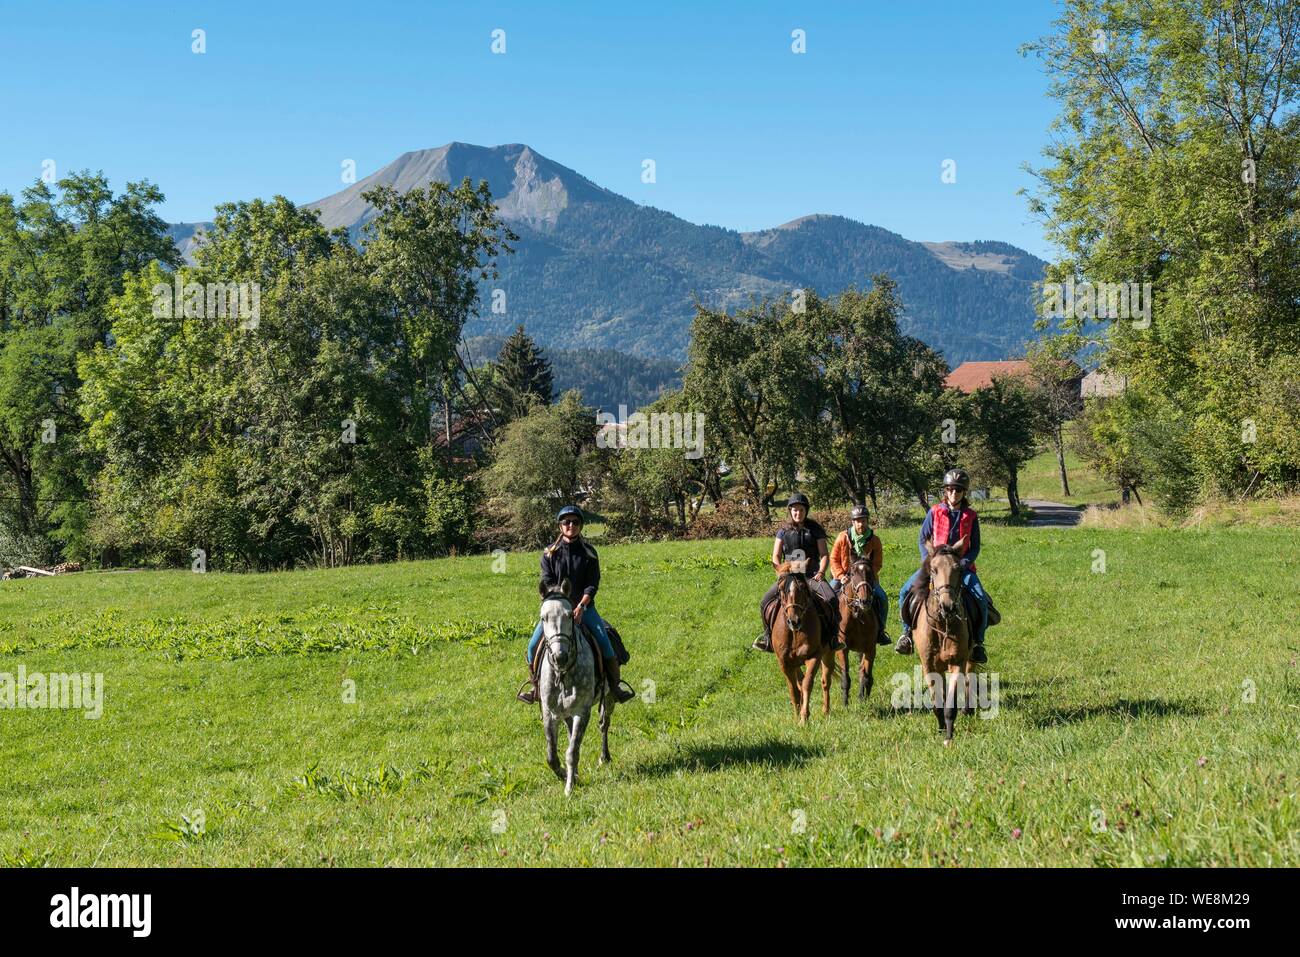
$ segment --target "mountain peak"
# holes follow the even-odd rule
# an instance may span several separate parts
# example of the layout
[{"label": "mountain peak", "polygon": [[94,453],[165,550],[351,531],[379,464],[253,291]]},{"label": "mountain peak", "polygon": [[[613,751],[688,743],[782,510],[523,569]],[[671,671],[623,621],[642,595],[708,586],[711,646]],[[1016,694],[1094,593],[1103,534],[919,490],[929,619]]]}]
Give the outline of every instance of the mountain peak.
[{"label": "mountain peak", "polygon": [[[1043,263],[1016,247],[994,242],[920,244],[886,229],[827,212],[803,216],[775,228],[746,233],[695,224],[616,194],[520,142],[487,147],[455,141],[436,147],[411,151],[336,194],[310,204],[327,228],[344,227],[356,239],[375,214],[361,194],[382,184],[403,192],[435,182],[486,181],[503,220],[516,232],[515,254],[501,259],[490,289],[506,292],[509,316],[479,314],[466,325],[466,335],[494,335],[523,322],[544,347],[609,347],[633,354],[684,358],[696,302],[712,308],[738,308],[755,299],[780,299],[796,288],[811,288],[832,297],[851,285],[866,289],[874,275],[885,272],[896,279],[904,306],[903,329],[944,352],[950,362],[1013,356],[1034,328],[1033,281],[1041,279]],[[177,226],[172,233],[186,256],[201,239],[193,226]]]},{"label": "mountain peak", "polygon": [[404,153],[391,163],[340,192],[306,205],[319,211],[322,224],[330,228],[343,226],[356,236],[375,213],[361,197],[363,193],[380,185],[390,185],[401,193],[437,181],[456,184],[468,177],[472,182],[486,180],[503,218],[544,230],[553,228],[560,215],[575,201],[631,202],[599,187],[576,172],[543,156],[526,144],[514,143],[488,147],[454,141],[441,146]]}]

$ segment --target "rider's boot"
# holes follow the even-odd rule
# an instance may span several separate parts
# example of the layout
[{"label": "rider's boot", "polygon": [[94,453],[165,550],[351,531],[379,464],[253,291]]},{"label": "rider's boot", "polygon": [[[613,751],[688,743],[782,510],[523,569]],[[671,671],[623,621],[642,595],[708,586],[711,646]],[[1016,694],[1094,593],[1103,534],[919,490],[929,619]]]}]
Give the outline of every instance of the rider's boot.
[{"label": "rider's boot", "polygon": [[889,646],[892,642],[886,632],[886,628],[883,622],[881,622],[878,627],[878,636],[877,641],[878,645]]},{"label": "rider's boot", "polygon": [[625,688],[621,685],[620,670],[620,661],[615,657],[604,659],[604,665],[608,681],[609,688],[617,703],[625,703],[636,697],[636,692],[629,687]]},{"label": "rider's boot", "polygon": [[913,653],[913,644],[910,629],[904,628],[895,646],[896,652],[901,655],[909,655]]},{"label": "rider's boot", "polygon": [[984,645],[984,633],[987,626],[987,615],[985,611],[985,619],[981,622],[978,617],[980,611],[977,611],[977,619],[974,631],[973,641],[969,657],[970,663],[981,664],[986,664],[988,660]]},{"label": "rider's boot", "polygon": [[751,649],[766,652],[772,652],[771,639],[770,632],[765,628],[763,632],[758,636],[751,646]]},{"label": "rider's boot", "polygon": [[532,674],[530,668],[530,675],[527,684],[527,688],[517,693],[517,700],[527,704],[533,704],[537,703],[539,699],[539,695],[535,679]]}]

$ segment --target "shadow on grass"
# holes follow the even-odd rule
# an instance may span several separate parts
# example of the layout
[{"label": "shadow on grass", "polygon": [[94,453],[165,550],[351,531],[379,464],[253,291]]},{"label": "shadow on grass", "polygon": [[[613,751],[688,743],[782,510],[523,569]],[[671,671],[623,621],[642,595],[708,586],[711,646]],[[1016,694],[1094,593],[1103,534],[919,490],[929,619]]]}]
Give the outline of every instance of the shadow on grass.
[{"label": "shadow on grass", "polygon": [[1099,718],[1139,719],[1196,716],[1204,715],[1206,711],[1202,708],[1180,702],[1157,699],[1141,699],[1135,700],[1122,698],[1113,702],[1075,708],[1050,709],[1033,716],[1032,720],[1036,727],[1045,728],[1059,725],[1080,723]]},{"label": "shadow on grass", "polygon": [[796,767],[823,756],[826,752],[823,747],[778,741],[768,741],[763,743],[713,746],[692,746],[681,749],[664,758],[640,765],[636,773],[652,776],[664,776],[680,771],[709,772],[738,767]]}]

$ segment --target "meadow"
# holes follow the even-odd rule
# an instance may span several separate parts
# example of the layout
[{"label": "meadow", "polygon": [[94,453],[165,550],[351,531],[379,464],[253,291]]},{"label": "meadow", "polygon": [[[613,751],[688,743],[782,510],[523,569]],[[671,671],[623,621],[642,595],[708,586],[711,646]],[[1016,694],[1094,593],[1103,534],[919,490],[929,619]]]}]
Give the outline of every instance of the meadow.
[{"label": "meadow", "polygon": [[[167,865],[620,865],[1291,865],[1299,864],[1300,679],[1292,600],[1300,572],[1293,529],[1035,529],[989,523],[979,567],[1005,618],[987,639],[1000,693],[996,715],[959,718],[955,747],[943,749],[933,717],[891,708],[892,676],[910,677],[917,659],[880,650],[874,694],[798,727],[774,659],[747,649],[758,629],[757,600],[770,582],[766,539],[602,546],[601,611],[622,630],[634,657],[623,672],[642,697],[617,711],[611,736],[614,764],[598,768],[596,738],[588,737],[576,793],[568,800],[544,763],[539,713],[512,700],[524,674],[523,647],[537,609],[535,552],[264,575],[173,572],[89,573],[0,584],[0,671],[103,673],[103,717],[91,721],[75,710],[0,710],[0,863],[12,866]],[[886,529],[884,583],[892,598],[916,561],[914,528]]]}]

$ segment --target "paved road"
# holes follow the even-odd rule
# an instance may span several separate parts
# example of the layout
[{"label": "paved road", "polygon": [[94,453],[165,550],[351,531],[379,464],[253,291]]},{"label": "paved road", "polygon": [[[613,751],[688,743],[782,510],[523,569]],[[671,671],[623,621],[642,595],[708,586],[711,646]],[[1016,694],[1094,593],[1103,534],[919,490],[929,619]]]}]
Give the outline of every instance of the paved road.
[{"label": "paved road", "polygon": [[1035,516],[1029,523],[1031,527],[1070,527],[1078,524],[1081,518],[1081,510],[1077,507],[1048,501],[1033,499],[1024,499],[1023,504],[1034,510]]}]

